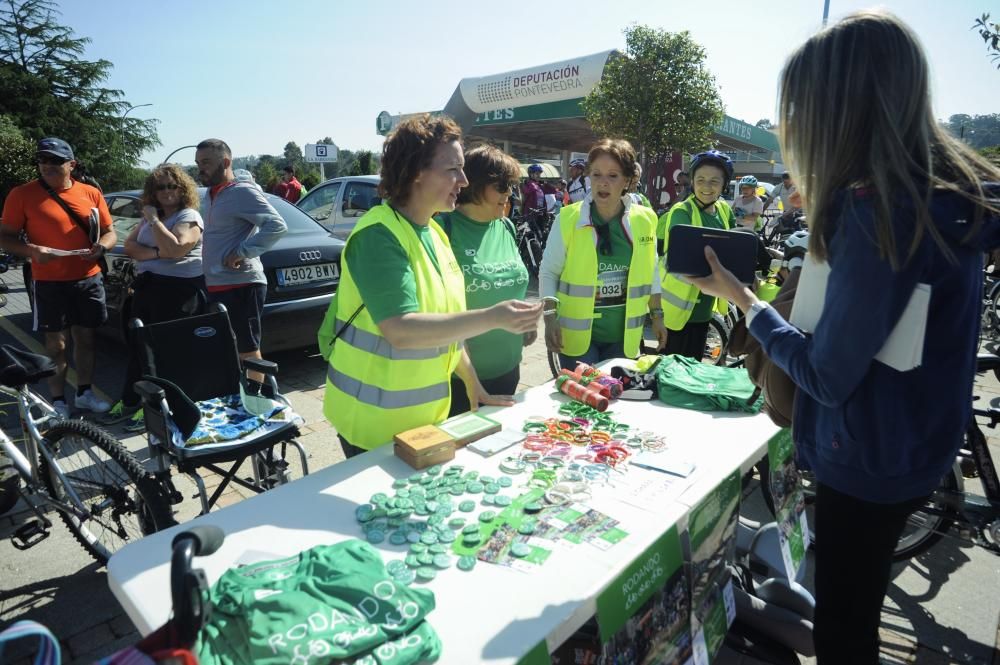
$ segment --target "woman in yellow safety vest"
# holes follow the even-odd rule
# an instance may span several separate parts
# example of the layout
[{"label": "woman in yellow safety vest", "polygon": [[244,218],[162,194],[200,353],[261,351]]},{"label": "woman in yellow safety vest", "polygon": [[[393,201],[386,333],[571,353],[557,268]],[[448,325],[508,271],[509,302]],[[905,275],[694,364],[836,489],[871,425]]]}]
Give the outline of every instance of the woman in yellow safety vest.
[{"label": "woman in yellow safety vest", "polygon": [[733,176],[733,164],[728,156],[716,150],[710,150],[696,155],[691,160],[690,173],[692,181],[692,192],[687,198],[677,203],[658,220],[657,233],[661,252],[665,257],[665,265],[661,266],[663,317],[664,324],[668,331],[665,354],[678,354],[700,360],[703,355],[710,321],[715,311],[725,315],[728,311],[728,302],[701,293],[697,287],[682,279],[667,272],[669,264],[669,229],[678,225],[706,226],[711,228],[728,229],[732,226],[733,214],[729,205],[719,197]]},{"label": "woman in yellow safety vest", "polygon": [[587,170],[592,188],[583,200],[562,208],[557,222],[550,231],[539,272],[539,290],[543,300],[546,347],[559,355],[562,368],[575,369],[577,361],[591,364],[614,357],[636,357],[639,353],[645,321],[648,313],[661,349],[667,338],[663,325],[655,240],[656,215],[652,210],[635,202],[627,192],[637,171],[636,152],[626,140],[604,139],[589,149]]},{"label": "woman in yellow safety vest", "polygon": [[384,141],[380,189],[384,202],[371,208],[356,224],[343,251],[341,283],[320,335],[321,343],[331,344],[323,413],[335,428],[347,458],[388,443],[396,433],[443,420],[448,415],[451,399],[450,378],[454,371],[470,389],[473,404],[511,405],[510,397],[489,395],[482,387],[461,342],[496,328],[520,335],[535,330],[542,305],[510,299],[482,309],[466,311],[464,278],[445,234],[432,217],[437,212],[454,210],[459,192],[468,182],[463,171],[464,159],[460,128],[450,119],[426,114],[405,121]]}]

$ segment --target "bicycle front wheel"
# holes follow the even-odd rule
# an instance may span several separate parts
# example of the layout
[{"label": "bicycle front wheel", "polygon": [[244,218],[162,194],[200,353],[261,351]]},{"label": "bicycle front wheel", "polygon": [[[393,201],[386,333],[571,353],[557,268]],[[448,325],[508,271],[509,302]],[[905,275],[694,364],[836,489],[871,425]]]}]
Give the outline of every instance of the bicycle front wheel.
[{"label": "bicycle front wheel", "polygon": [[62,502],[73,505],[66,484],[71,487],[90,515],[82,519],[75,514],[60,510],[61,517],[76,539],[98,562],[105,563],[120,548],[149,534],[174,524],[170,507],[155,481],[143,468],[132,454],[106,432],[85,420],[56,421],[44,434],[63,478],[42,457],[41,473],[52,496]]},{"label": "bicycle front wheel", "polygon": [[958,492],[958,482],[956,478],[957,471],[951,468],[925,505],[915,511],[907,518],[907,522],[893,553],[893,560],[898,562],[912,558],[926,551],[941,539],[952,525],[954,518],[947,497]]}]

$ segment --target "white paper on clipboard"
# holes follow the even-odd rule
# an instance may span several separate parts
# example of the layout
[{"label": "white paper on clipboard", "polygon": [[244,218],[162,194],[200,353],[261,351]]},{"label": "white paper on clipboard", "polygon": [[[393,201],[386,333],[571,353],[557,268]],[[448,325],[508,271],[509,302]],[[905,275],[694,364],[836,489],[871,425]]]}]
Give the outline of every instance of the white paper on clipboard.
[{"label": "white paper on clipboard", "polygon": [[[909,371],[921,365],[931,293],[930,284],[918,283],[902,315],[890,334],[882,348],[874,358],[880,362],[899,371]],[[813,333],[822,313],[830,271],[829,263],[815,261],[808,253],[805,258],[789,321],[793,325],[805,332]]]}]

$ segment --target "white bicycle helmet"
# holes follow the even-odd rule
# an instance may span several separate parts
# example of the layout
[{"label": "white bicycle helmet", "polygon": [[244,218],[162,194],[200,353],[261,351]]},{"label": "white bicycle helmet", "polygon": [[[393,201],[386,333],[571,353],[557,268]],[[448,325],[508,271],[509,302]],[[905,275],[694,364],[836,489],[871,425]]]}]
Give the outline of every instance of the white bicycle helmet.
[{"label": "white bicycle helmet", "polygon": [[791,270],[802,267],[805,256],[808,250],[809,236],[809,232],[804,230],[793,232],[783,243],[784,258],[781,264]]}]

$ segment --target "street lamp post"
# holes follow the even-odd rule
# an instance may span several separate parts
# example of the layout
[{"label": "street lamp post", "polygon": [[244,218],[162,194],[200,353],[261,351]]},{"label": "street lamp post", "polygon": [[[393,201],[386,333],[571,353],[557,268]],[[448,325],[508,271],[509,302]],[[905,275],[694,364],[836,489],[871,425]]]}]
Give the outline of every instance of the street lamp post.
[{"label": "street lamp post", "polygon": [[125,120],[128,113],[135,109],[143,107],[148,107],[154,105],[151,103],[146,103],[137,105],[131,106],[121,115],[120,122],[122,145],[123,153],[125,153],[127,145],[126,143],[125,126]]},{"label": "street lamp post", "polygon": [[180,147],[173,151],[165,158],[161,164],[167,164],[172,156],[178,152],[184,149],[191,148],[197,148],[197,145],[186,145]]}]

